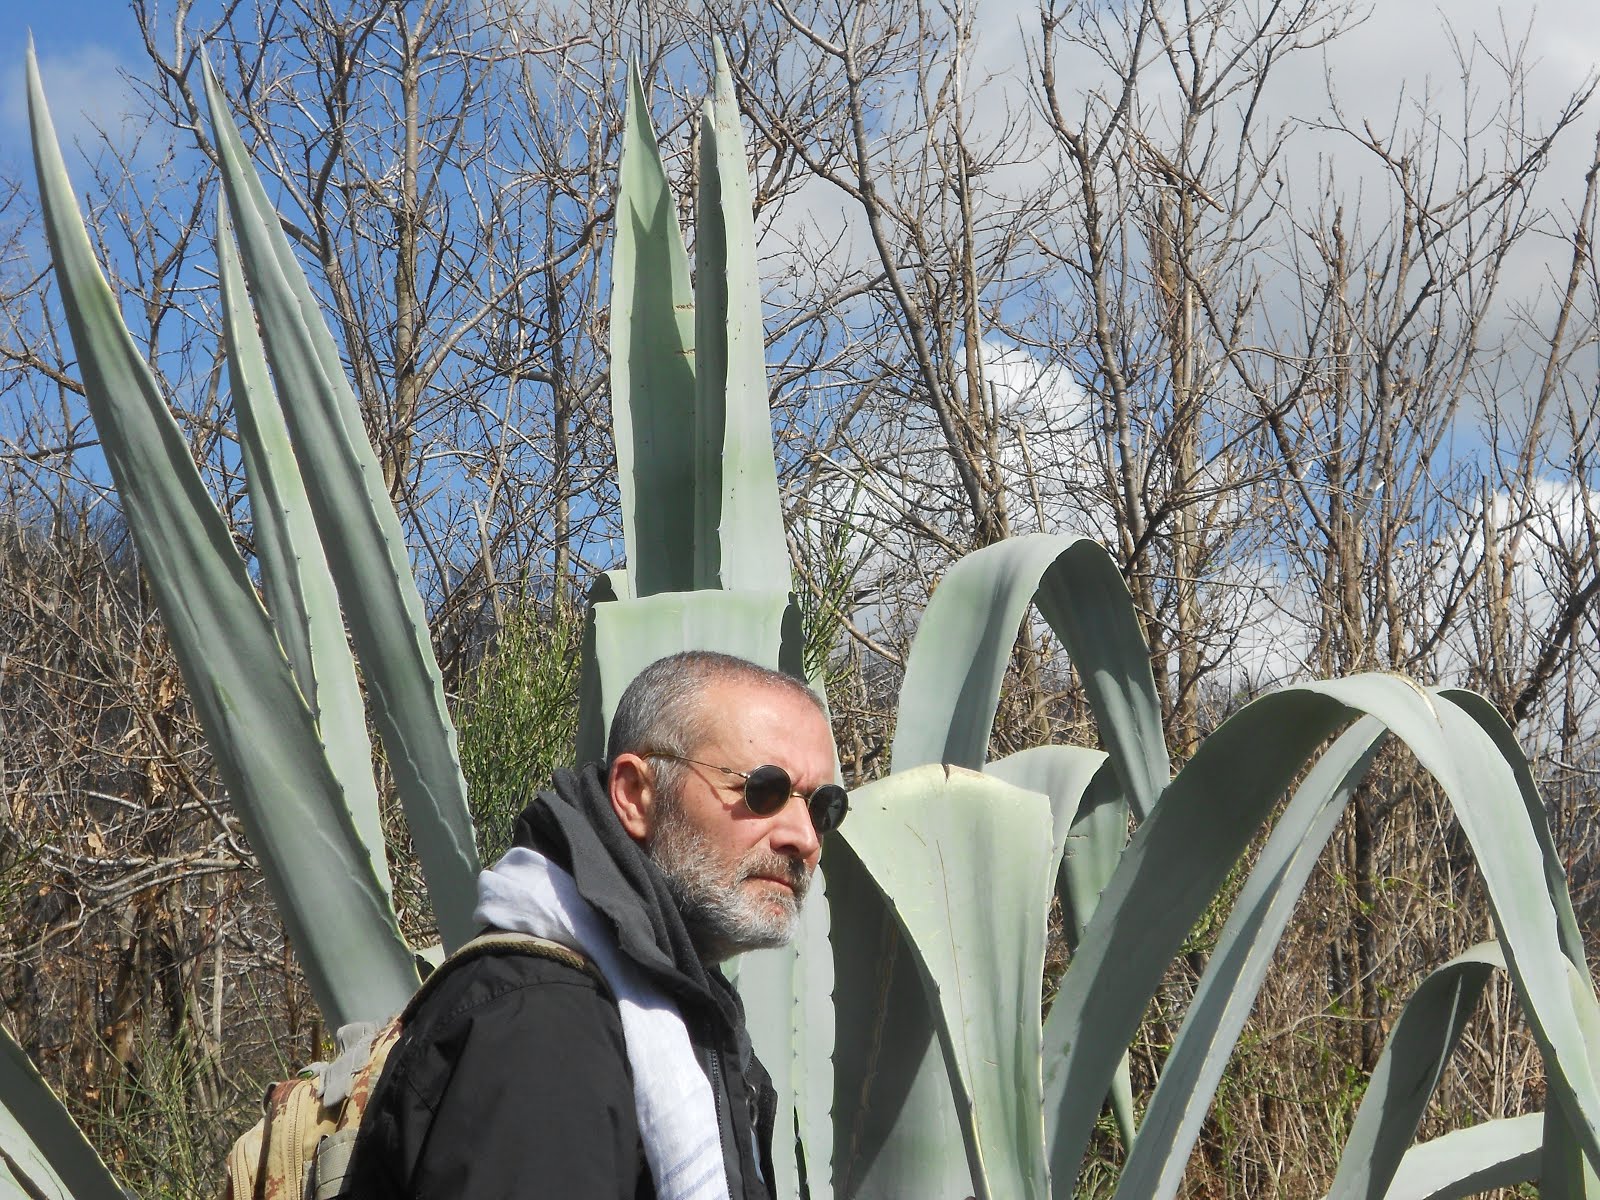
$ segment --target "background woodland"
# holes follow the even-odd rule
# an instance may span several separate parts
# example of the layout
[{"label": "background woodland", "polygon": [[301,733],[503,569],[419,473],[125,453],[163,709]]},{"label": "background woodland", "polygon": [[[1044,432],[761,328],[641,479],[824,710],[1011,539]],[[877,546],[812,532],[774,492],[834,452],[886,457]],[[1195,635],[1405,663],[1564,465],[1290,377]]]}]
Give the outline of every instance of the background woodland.
[{"label": "background woodland", "polygon": [[[436,3],[375,0],[134,1],[147,58],[129,80],[134,111],[116,128],[81,130],[79,175],[101,256],[245,551],[253,537],[230,420],[212,242],[217,184],[198,104],[204,45],[328,310],[410,544],[454,709],[485,856],[501,849],[521,800],[572,752],[583,588],[621,553],[607,394],[607,270],[625,61],[640,57],[675,186],[692,193],[691,121],[715,33],[726,40],[750,139],[778,460],[812,663],[825,679],[847,782],[882,773],[905,650],[929,591],[956,557],[1002,537],[1038,530],[1098,536],[1118,559],[1144,622],[1176,760],[1249,695],[1287,680],[1381,669],[1481,690],[1512,722],[1533,759],[1583,924],[1600,948],[1594,817],[1600,758],[1600,507],[1593,496],[1600,375],[1600,278],[1592,254],[1600,179],[1600,117],[1592,74],[1551,104],[1523,33],[1455,42],[1455,69],[1371,119],[1324,66],[1362,13],[1324,0],[1172,6],[1133,0],[1012,6],[997,0]],[[222,1146],[249,1123],[261,1084],[324,1052],[326,1039],[207,752],[111,495],[49,275],[26,162],[0,163],[0,995],[20,1042],[141,1194],[212,1195]],[[1424,969],[1490,933],[1470,853],[1428,780],[1397,754],[1350,806],[1252,1018],[1188,1177],[1195,1196],[1307,1196],[1326,1184],[1389,1021]],[[1541,1068],[1503,980],[1458,1055],[1427,1132],[1543,1106]],[[995,734],[997,751],[1095,737],[1070,668],[1041,624],[1022,631]],[[1135,1090],[1163,1058],[1216,928],[1201,924],[1148,1016],[1133,1054]],[[413,856],[398,831],[390,846],[397,901],[408,932],[429,926]]]}]

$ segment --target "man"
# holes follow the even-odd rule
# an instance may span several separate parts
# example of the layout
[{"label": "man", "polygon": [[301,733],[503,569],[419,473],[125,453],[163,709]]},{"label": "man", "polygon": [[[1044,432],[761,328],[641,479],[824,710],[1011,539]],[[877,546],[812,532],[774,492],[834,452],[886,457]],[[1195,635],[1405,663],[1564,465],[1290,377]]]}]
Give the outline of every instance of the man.
[{"label": "man", "polygon": [[560,772],[517,819],[514,850],[481,877],[478,917],[488,926],[536,934],[579,949],[588,963],[515,953],[484,954],[451,970],[413,1015],[392,1053],[363,1122],[345,1195],[435,1200],[558,1197],[580,1200],[696,1197],[769,1198],[775,1099],[768,1077],[752,1053],[739,999],[715,965],[745,950],[781,945],[793,936],[825,833],[842,819],[847,801],[837,784],[830,726],[817,696],[790,678],[724,655],[692,651],[657,661],[628,686],[614,717],[605,765]]}]

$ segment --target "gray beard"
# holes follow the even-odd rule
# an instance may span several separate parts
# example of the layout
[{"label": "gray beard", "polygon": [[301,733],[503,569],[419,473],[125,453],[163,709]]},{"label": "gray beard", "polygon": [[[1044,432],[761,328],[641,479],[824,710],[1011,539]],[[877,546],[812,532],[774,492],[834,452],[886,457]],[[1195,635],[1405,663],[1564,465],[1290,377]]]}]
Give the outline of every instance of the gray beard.
[{"label": "gray beard", "polygon": [[[697,951],[706,962],[720,962],[746,951],[780,946],[789,942],[797,931],[800,907],[810,884],[810,875],[801,859],[755,850],[736,863],[731,872],[722,866],[708,838],[683,820],[674,805],[662,809],[656,832],[646,850],[665,876],[668,887]],[[757,875],[784,878],[794,890],[793,897],[774,894],[753,897],[741,885]]]}]

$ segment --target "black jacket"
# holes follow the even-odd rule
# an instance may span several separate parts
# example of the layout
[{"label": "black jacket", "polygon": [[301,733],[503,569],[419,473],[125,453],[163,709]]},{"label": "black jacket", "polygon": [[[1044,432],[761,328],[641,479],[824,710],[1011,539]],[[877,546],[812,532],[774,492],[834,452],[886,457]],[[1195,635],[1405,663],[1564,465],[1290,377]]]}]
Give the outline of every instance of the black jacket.
[{"label": "black jacket", "polygon": [[[470,959],[451,972],[422,1003],[391,1053],[362,1124],[345,1194],[363,1200],[535,1200],[638,1200],[656,1195],[639,1137],[630,1073],[616,1003],[598,978],[554,960],[507,952]],[[768,1076],[751,1050],[739,998],[719,972],[701,965],[657,868],[625,834],[612,813],[600,770],[557,771],[552,791],[540,793],[516,822],[515,842],[543,852],[575,877],[579,892],[603,915],[625,954],[677,1002],[716,1099],[732,1200],[769,1200],[775,1097]]]}]

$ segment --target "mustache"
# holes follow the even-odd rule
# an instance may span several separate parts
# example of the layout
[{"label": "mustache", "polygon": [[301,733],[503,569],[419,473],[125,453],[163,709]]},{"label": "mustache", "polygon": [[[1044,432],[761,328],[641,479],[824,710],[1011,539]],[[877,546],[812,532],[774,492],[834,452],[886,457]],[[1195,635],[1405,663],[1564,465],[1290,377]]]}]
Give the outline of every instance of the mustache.
[{"label": "mustache", "polygon": [[741,863],[741,881],[757,877],[765,877],[781,879],[791,887],[795,894],[796,902],[804,899],[811,881],[811,872],[800,857],[758,851]]}]

